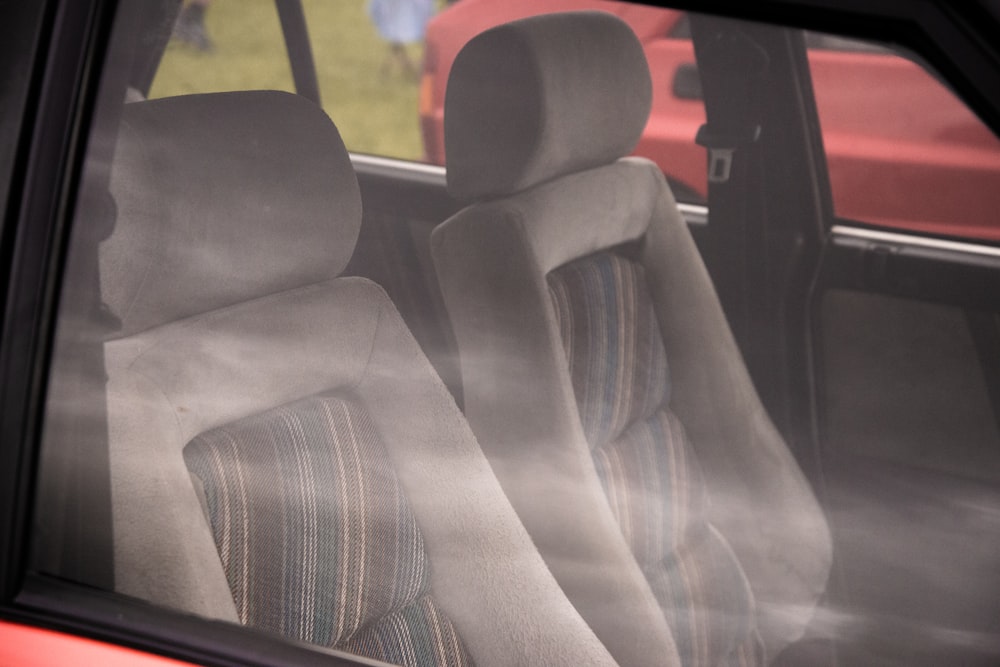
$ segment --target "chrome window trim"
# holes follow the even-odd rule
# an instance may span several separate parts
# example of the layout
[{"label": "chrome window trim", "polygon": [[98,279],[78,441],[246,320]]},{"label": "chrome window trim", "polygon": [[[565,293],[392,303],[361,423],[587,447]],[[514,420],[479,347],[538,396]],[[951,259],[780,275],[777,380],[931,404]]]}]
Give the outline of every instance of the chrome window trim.
[{"label": "chrome window trim", "polygon": [[939,251],[951,252],[995,258],[1000,258],[1000,247],[979,244],[974,241],[963,242],[932,238],[897,232],[889,232],[853,227],[845,225],[834,225],[831,229],[832,240],[857,240],[886,243]]},{"label": "chrome window trim", "polygon": [[393,169],[410,171],[429,176],[436,176],[444,179],[446,173],[445,168],[441,166],[394,158],[355,153],[351,152],[350,156],[353,166]]},{"label": "chrome window trim", "polygon": [[[937,251],[954,252],[1000,259],[1000,247],[976,243],[974,240],[966,241],[954,241],[913,235],[902,232],[891,232],[868,229],[839,224],[831,227],[832,240],[845,240],[879,242]],[[409,172],[444,185],[446,178],[446,167],[393,158],[363,154],[351,153],[350,157],[355,168]],[[678,202],[677,207],[686,223],[695,226],[703,226],[708,224],[709,210],[706,205]]]},{"label": "chrome window trim", "polygon": [[708,224],[709,210],[707,206],[698,204],[693,204],[678,202],[677,207],[681,214],[687,224],[692,225],[704,226]]},{"label": "chrome window trim", "polygon": [[[353,165],[356,169],[368,170],[409,172],[413,175],[418,175],[422,178],[444,185],[446,180],[446,171],[445,167],[394,158],[364,154],[350,153],[350,157]],[[706,225],[708,221],[708,206],[678,202],[677,207],[686,223],[690,225]]]}]

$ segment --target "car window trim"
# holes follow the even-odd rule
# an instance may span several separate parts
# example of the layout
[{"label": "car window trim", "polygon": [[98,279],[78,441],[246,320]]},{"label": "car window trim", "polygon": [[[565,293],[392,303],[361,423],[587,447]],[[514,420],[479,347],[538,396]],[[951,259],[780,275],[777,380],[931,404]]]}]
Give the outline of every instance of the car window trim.
[{"label": "car window trim", "polygon": [[384,666],[385,663],[314,644],[283,637],[246,626],[176,611],[111,591],[105,591],[34,573],[28,573],[14,607],[3,613],[5,620],[42,627],[206,666],[241,665],[259,667],[303,667],[315,664]]},{"label": "car window trim", "polygon": [[858,242],[887,244],[895,246],[954,254],[1000,259],[1000,247],[975,242],[975,240],[961,241],[915,235],[905,233],[884,231],[842,224],[834,224],[830,231],[831,239],[834,243],[849,244]]},{"label": "car window trim", "polygon": [[286,48],[296,93],[321,106],[321,99],[316,66],[308,30],[308,23],[300,0],[274,0]]},{"label": "car window trim", "polygon": [[5,243],[10,243],[11,255],[0,337],[0,432],[4,445],[0,449],[2,501],[0,515],[0,605],[5,605],[20,588],[25,572],[31,537],[31,517],[35,510],[36,470],[58,295],[62,283],[63,253],[83,163],[87,132],[96,99],[97,82],[114,14],[112,3],[96,0],[79,0],[72,2],[52,3],[35,60],[36,95],[25,113],[33,115],[33,123],[23,140],[25,153],[18,200],[12,192],[4,220]]},{"label": "car window trim", "polygon": [[[401,159],[357,153],[350,153],[350,158],[356,170],[390,176],[403,176],[432,185],[446,186],[446,168],[442,166],[427,164]],[[684,202],[677,202],[677,207],[685,221],[688,225],[703,226],[708,224],[708,207],[704,205]]]}]

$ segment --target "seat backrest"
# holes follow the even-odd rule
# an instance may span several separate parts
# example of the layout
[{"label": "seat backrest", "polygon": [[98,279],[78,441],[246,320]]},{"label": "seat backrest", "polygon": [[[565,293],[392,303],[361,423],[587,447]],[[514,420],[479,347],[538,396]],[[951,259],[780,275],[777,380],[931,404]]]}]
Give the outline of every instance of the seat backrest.
[{"label": "seat backrest", "polygon": [[361,220],[360,195],[349,157],[334,126],[317,106],[291,94],[265,91],[189,96],[127,105],[112,170],[112,191],[118,210],[116,229],[101,249],[101,290],[123,327],[106,345],[116,587],[120,592],[175,608],[398,664],[613,664],[609,655],[564,597],[506,499],[460,412],[381,289],[366,279],[337,277],[349,260]]},{"label": "seat backrest", "polygon": [[[580,12],[535,17],[497,27],[471,40],[453,63],[446,100],[445,127],[449,190],[475,202],[436,229],[432,238],[435,263],[459,348],[466,414],[512,502],[568,596],[622,664],[654,664],[663,660],[649,635],[659,630],[650,608],[664,616],[682,664],[758,663],[800,636],[828,577],[831,546],[827,525],[811,489],[758,399],[699,255],[660,171],[650,161],[627,157],[644,129],[651,102],[650,77],[641,45],[625,24],[609,14]],[[580,576],[590,563],[601,565],[601,577]]]}]

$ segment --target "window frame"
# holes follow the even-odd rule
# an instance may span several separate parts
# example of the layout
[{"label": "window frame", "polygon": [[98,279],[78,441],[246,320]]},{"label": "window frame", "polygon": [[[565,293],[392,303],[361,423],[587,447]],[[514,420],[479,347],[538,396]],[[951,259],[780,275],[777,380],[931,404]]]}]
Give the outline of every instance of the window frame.
[{"label": "window frame", "polygon": [[[263,636],[246,629],[190,617],[106,593],[27,572],[26,561],[35,467],[62,263],[101,73],[117,2],[110,0],[52,0],[46,3],[9,3],[2,8],[5,20],[17,6],[16,20],[0,22],[0,33],[28,28],[39,35],[26,46],[23,39],[0,41],[0,57],[27,63],[29,80],[20,82],[24,105],[3,106],[4,132],[19,133],[10,172],[0,171],[6,194],[1,247],[8,276],[0,338],[0,551],[0,617],[74,633],[206,664],[309,664],[325,651]],[[835,10],[821,0],[768,0],[736,7],[716,0],[704,0],[697,9],[729,13],[742,18],[852,33],[864,26],[860,37],[895,36],[921,53],[953,83],[964,99],[995,132],[1000,126],[1000,84],[1000,57],[1000,44],[991,44],[984,37],[996,19],[977,25],[978,10],[920,3],[855,1]],[[677,1],[672,7],[694,9],[694,1]],[[691,206],[690,215],[700,217],[704,211]],[[893,19],[892,7],[902,18]]]},{"label": "window frame", "polygon": [[[111,16],[105,3],[86,0],[62,5],[36,3],[41,20],[36,39],[29,45],[15,39],[9,42],[28,63],[29,92],[23,107],[21,145],[13,166],[4,224],[3,255],[10,258],[0,343],[0,394],[3,398],[0,425],[4,445],[0,448],[2,502],[0,506],[0,603],[8,603],[20,587],[26,561],[38,438],[54,319],[61,249],[84,151],[79,130],[88,126],[96,89],[96,63],[101,61]],[[30,25],[31,16],[22,13],[21,20],[5,24],[12,30]]]}]

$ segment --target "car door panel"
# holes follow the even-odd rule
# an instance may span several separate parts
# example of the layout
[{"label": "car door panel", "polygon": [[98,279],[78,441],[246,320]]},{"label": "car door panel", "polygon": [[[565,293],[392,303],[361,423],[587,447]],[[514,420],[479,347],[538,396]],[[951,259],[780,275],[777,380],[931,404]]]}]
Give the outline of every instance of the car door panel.
[{"label": "car door panel", "polygon": [[850,616],[866,634],[864,641],[848,644],[844,651],[863,663],[881,659],[887,664],[938,664],[945,650],[962,657],[962,664],[994,664],[1000,614],[995,593],[1000,587],[996,556],[1000,543],[1000,430],[997,419],[996,382],[1000,355],[995,354],[998,267],[993,248],[871,231],[842,221],[829,236],[811,299],[812,336],[822,491],[837,550],[831,606]]}]

